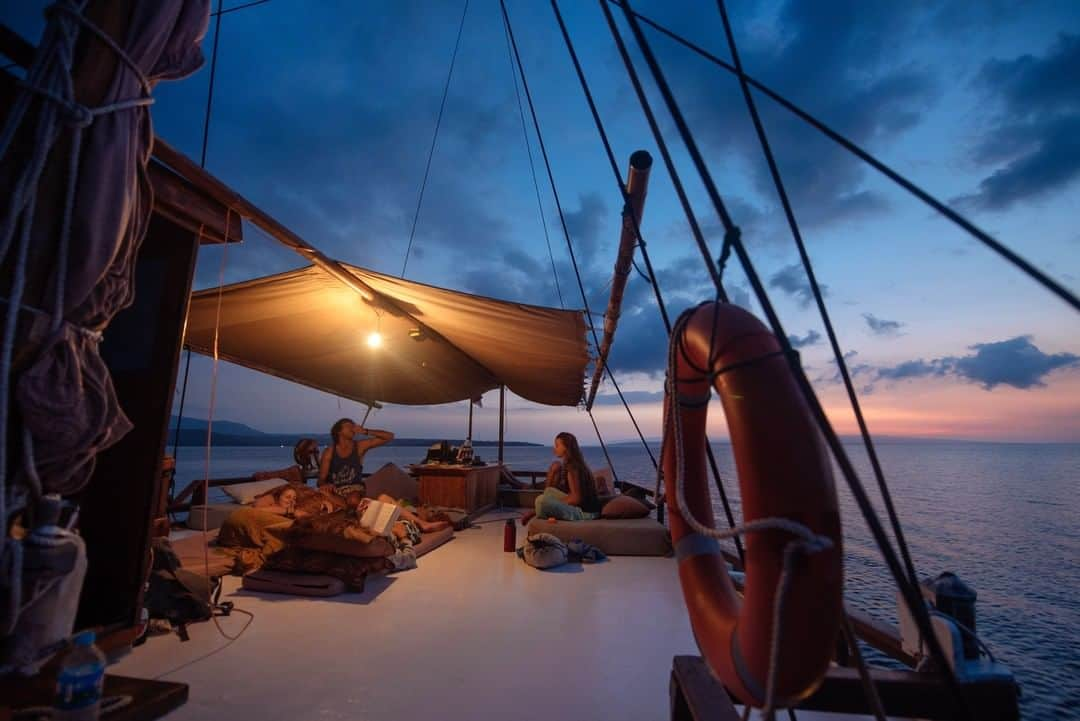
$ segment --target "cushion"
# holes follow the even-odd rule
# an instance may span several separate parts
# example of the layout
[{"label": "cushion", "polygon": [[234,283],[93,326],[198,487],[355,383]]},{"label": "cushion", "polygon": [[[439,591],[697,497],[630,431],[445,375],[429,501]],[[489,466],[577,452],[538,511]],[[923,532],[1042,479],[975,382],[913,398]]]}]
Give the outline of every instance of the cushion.
[{"label": "cushion", "polygon": [[549,533],[565,541],[579,539],[598,548],[608,555],[655,556],[671,556],[672,548],[670,533],[666,527],[651,518],[632,519],[602,519],[575,522],[561,521],[549,523],[547,519],[535,519],[528,525],[527,534]]},{"label": "cushion", "polygon": [[650,511],[648,507],[640,501],[630,496],[624,495],[619,495],[607,502],[601,509],[601,517],[605,519],[624,519],[645,518],[649,516]]},{"label": "cushion", "polygon": [[316,532],[309,529],[293,529],[286,537],[286,541],[291,547],[336,554],[358,558],[383,558],[393,553],[394,549],[390,542],[385,537],[373,537],[369,540],[348,538],[333,534]]},{"label": "cushion", "polygon": [[370,573],[380,573],[391,570],[391,565],[386,558],[356,558],[334,553],[329,553],[291,547],[287,547],[267,557],[264,567],[267,570],[284,571],[288,573],[303,573],[329,576],[342,580],[349,590],[362,591],[366,577]]},{"label": "cushion", "polygon": [[228,574],[234,566],[234,558],[228,555],[214,545],[215,533],[204,534],[196,533],[172,541],[172,547],[180,561],[181,567],[189,571],[210,576],[220,576]]},{"label": "cushion", "polygon": [[261,569],[243,576],[242,587],[252,591],[319,597],[337,596],[345,591],[345,584],[342,580],[329,576],[291,573]]},{"label": "cushion", "polygon": [[449,527],[441,530],[422,534],[421,542],[413,547],[417,558],[446,543],[454,538],[454,529]]},{"label": "cushion", "polygon": [[395,499],[403,499],[414,501],[418,498],[419,490],[419,481],[394,464],[387,463],[364,480],[368,497],[375,498],[382,494],[388,495]]},{"label": "cushion", "polygon": [[263,494],[286,483],[286,480],[279,478],[268,479],[244,483],[221,486],[221,489],[238,503],[245,504],[249,504],[253,502],[256,496]]}]

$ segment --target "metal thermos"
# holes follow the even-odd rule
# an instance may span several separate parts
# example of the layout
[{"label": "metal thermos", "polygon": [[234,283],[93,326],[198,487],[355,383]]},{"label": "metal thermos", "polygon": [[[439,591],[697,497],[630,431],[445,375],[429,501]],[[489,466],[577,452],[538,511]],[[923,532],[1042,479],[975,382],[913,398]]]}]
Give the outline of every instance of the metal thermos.
[{"label": "metal thermos", "polygon": [[516,548],[516,530],[515,521],[512,519],[507,519],[504,525],[504,552],[514,552]]}]

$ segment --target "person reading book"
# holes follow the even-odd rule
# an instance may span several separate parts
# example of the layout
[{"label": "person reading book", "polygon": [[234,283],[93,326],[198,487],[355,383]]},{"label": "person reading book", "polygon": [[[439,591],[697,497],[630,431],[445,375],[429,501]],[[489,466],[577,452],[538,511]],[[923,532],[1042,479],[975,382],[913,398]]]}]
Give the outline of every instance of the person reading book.
[{"label": "person reading book", "polygon": [[[408,509],[399,506],[396,500],[387,494],[382,494],[376,499],[366,499],[359,491],[353,491],[345,497],[346,506],[355,513],[361,524],[374,532],[386,534],[377,527],[370,527],[367,512],[374,508],[379,508],[379,514],[372,517],[374,519],[383,519],[394,515],[387,525],[384,519],[379,526],[392,528],[395,536],[402,537],[401,529],[397,527],[404,522],[412,523],[420,532],[426,533],[441,530],[452,525],[447,521],[425,521]],[[390,510],[384,510],[387,505],[397,509],[397,514]],[[372,506],[373,502],[380,505]]]},{"label": "person reading book", "polygon": [[[367,452],[373,448],[383,445],[393,440],[394,435],[391,431],[363,428],[348,418],[342,418],[335,422],[330,431],[332,444],[322,452],[319,465],[318,484],[319,489],[328,493],[335,493],[343,497],[354,491],[362,491],[363,460]],[[357,434],[368,436],[362,440],[355,440]]]}]

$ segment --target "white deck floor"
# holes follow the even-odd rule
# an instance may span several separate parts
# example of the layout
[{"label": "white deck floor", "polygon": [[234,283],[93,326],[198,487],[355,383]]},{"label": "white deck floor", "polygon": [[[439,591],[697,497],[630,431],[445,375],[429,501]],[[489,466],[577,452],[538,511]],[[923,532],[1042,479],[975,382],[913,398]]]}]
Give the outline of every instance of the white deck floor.
[{"label": "white deck floor", "polygon": [[[262,719],[352,719],[358,721],[429,719],[581,720],[607,719],[660,721],[669,717],[668,684],[673,655],[696,653],[672,558],[617,557],[595,565],[572,564],[554,571],[538,572],[502,549],[502,522],[460,532],[454,540],[420,559],[418,569],[368,581],[366,592],[322,599],[248,593],[239,587],[239,578],[227,577],[223,597],[256,616],[241,638],[211,656],[178,668],[227,644],[212,622],[191,626],[191,641],[182,644],[175,636],[155,637],[110,669],[113,674],[161,678],[190,684],[189,702],[169,716],[169,720]],[[240,614],[220,620],[225,631],[234,635],[246,619]],[[800,720],[814,717],[800,711]]]}]

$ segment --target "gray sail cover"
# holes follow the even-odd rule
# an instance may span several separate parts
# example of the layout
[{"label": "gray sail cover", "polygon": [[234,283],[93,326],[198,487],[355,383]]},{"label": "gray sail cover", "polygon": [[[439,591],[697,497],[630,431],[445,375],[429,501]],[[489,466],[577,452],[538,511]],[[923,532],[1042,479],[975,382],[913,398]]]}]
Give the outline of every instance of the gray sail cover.
[{"label": "gray sail cover", "polygon": [[[341,264],[377,294],[374,305],[315,265],[282,274],[196,292],[192,297],[185,338],[188,348],[213,356],[216,338],[219,358],[347,398],[365,402],[428,405],[474,398],[502,384],[521,397],[541,404],[575,406],[582,399],[585,367],[589,361],[583,313],[496,300],[426,285]],[[379,348],[368,347],[366,339],[374,331],[384,339]]]},{"label": "gray sail cover", "polygon": [[[79,490],[90,476],[95,455],[123,437],[132,426],[117,403],[109,372],[98,353],[98,336],[117,312],[131,303],[134,295],[134,261],[149,223],[153,200],[146,168],[154,138],[148,106],[105,110],[89,123],[60,119],[53,133],[81,133],[78,173],[70,200],[71,218],[65,264],[58,224],[67,195],[39,197],[36,218],[46,218],[30,227],[28,275],[50,273],[40,292],[21,300],[31,308],[29,326],[15,341],[20,353],[14,390],[23,423],[32,439],[36,470],[44,490],[69,493]],[[143,76],[121,61],[96,109],[141,98],[159,81],[179,79],[193,73],[204,63],[200,45],[208,24],[209,0],[130,0],[109,5],[113,12],[127,12],[129,23],[118,45]],[[50,53],[81,29],[65,10],[53,14],[27,81],[32,84],[47,83]],[[37,94],[23,95],[6,119],[8,123],[36,117],[24,109],[42,102]],[[14,167],[15,177],[37,186],[32,163]],[[70,157],[56,152],[50,162],[66,173]],[[83,66],[77,73],[93,73],[96,68]],[[62,298],[59,315],[55,303]]]}]

